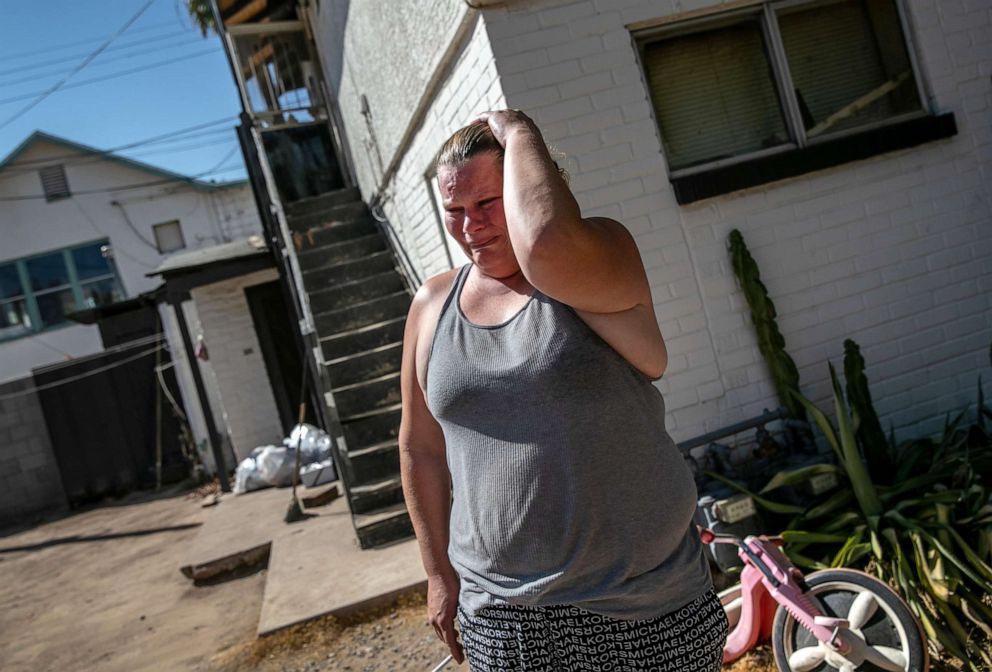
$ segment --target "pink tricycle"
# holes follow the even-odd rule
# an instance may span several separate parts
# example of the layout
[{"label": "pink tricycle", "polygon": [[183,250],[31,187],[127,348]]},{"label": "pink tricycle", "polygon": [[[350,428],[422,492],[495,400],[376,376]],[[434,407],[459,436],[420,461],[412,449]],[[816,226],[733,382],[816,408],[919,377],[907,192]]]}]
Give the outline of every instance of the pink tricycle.
[{"label": "pink tricycle", "polygon": [[862,572],[848,569],[832,569],[817,571],[806,576],[792,564],[781,550],[782,538],[762,535],[742,538],[699,528],[704,543],[737,544],[739,556],[744,563],[740,583],[721,592],[720,597],[726,611],[731,629],[724,651],[724,663],[736,660],[760,641],[771,639],[776,664],[783,672],[853,672],[857,670],[883,670],[889,672],[926,672],[929,668],[929,655],[921,625],[904,601],[884,583]]}]

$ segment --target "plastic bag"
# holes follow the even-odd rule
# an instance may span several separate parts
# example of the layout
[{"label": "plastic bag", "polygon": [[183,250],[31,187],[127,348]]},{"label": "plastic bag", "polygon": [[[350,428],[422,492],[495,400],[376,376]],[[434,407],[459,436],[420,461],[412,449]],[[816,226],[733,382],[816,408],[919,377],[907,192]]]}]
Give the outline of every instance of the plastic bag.
[{"label": "plastic bag", "polygon": [[283,444],[291,449],[295,449],[299,443],[301,454],[301,465],[322,462],[331,458],[331,438],[326,432],[310,424],[299,424],[294,427],[289,436],[283,440]]}]

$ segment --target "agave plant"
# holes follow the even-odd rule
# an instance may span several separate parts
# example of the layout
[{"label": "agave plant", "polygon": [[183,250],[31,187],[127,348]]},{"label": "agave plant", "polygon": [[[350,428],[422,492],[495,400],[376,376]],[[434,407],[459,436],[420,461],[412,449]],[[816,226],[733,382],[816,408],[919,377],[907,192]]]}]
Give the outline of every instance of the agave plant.
[{"label": "agave plant", "polygon": [[[797,565],[812,569],[845,566],[862,568],[893,584],[918,617],[932,643],[960,660],[968,671],[992,670],[992,491],[992,437],[986,429],[986,419],[992,419],[992,412],[985,406],[979,378],[978,421],[966,430],[961,428],[964,412],[946,421],[942,436],[895,443],[894,437],[885,438],[871,403],[862,359],[856,343],[845,342],[846,399],[834,368],[830,366],[836,427],[821,410],[798,393],[794,393],[833,450],[837,463],[814,465],[777,474],[754,496],[758,505],[788,517],[785,523],[786,552]],[[786,485],[795,485],[819,473],[836,473],[841,486],[802,507],[777,502],[767,495]]]}]

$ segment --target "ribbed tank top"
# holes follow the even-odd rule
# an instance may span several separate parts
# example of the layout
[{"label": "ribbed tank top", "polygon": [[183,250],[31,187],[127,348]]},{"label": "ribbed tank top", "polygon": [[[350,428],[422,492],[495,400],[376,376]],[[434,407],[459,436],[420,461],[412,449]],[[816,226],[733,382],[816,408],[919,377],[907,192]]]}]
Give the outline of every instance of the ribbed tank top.
[{"label": "ribbed tank top", "polygon": [[426,380],[428,407],[443,429],[452,484],[449,559],[460,578],[460,606],[471,616],[487,605],[504,603],[544,606],[567,604],[610,617],[631,620],[654,618],[692,601],[711,586],[710,574],[692,518],[697,496],[693,477],[665,427],[665,405],[659,390],[591,329],[572,309],[535,289],[525,306],[505,323],[492,326],[473,325],[462,312],[459,299],[472,264],[461,268],[440,314],[429,356]]}]

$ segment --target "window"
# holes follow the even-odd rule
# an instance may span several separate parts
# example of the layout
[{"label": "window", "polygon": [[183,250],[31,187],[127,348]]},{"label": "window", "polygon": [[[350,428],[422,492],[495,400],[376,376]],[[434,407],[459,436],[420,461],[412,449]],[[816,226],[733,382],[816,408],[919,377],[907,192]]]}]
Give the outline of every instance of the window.
[{"label": "window", "polygon": [[908,47],[897,0],[783,0],[637,34],[641,59],[678,202],[690,201],[950,135],[956,132],[952,118],[928,117],[923,93]]},{"label": "window", "polygon": [[184,249],[186,247],[179,220],[153,225],[153,231],[157,247],[160,253],[165,254]]},{"label": "window", "polygon": [[39,170],[40,177],[44,194],[48,202],[70,197],[71,195],[68,184],[64,166],[60,164],[43,168]]},{"label": "window", "polygon": [[0,263],[0,340],[15,338],[64,324],[68,313],[122,300],[124,295],[110,256],[110,248],[105,240],[16,260]]}]

